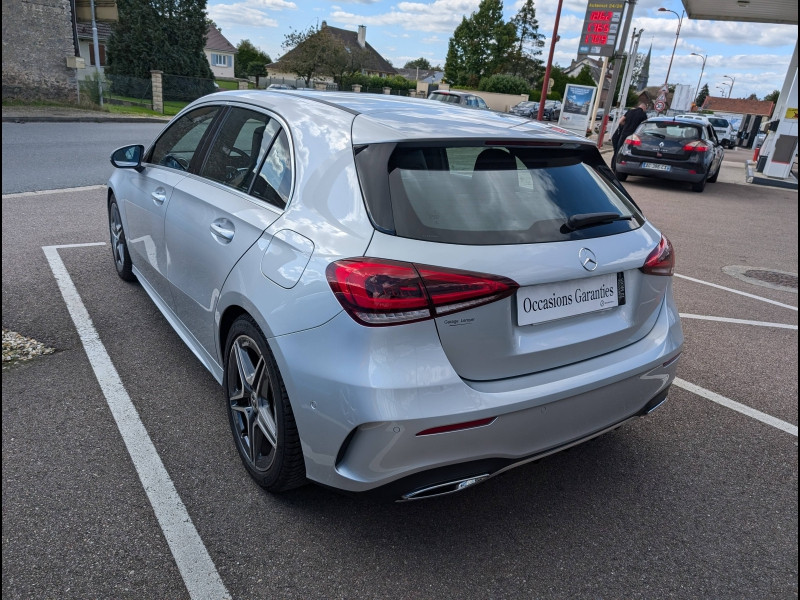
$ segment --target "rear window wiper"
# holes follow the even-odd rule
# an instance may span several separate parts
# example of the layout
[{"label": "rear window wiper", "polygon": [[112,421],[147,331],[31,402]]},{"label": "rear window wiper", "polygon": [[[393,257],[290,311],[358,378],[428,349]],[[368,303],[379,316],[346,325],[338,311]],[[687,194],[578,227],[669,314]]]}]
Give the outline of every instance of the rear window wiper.
[{"label": "rear window wiper", "polygon": [[621,215],[617,213],[609,212],[598,212],[596,213],[586,213],[573,215],[567,219],[566,223],[561,228],[570,231],[574,231],[599,225],[609,224],[618,221],[633,219],[633,215]]}]

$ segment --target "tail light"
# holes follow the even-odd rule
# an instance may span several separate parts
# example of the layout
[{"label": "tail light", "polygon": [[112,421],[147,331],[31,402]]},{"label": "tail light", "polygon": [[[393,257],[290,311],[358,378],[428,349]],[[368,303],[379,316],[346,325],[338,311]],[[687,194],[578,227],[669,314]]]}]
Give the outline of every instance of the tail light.
[{"label": "tail light", "polygon": [[701,140],[696,140],[685,145],[682,149],[686,152],[705,152],[709,151],[710,147],[707,143]]},{"label": "tail light", "polygon": [[641,140],[637,135],[633,134],[626,138],[624,144],[630,146],[641,146]]},{"label": "tail light", "polygon": [[643,273],[653,275],[671,276],[674,274],[675,258],[675,253],[672,245],[666,237],[662,235],[661,239],[657,247],[650,253],[645,262],[644,266],[640,269]]},{"label": "tail light", "polygon": [[335,261],[328,266],[326,272],[328,281],[337,299],[354,320],[366,326],[386,326],[426,320],[487,304],[509,296],[520,286],[514,281],[503,277],[381,259],[359,258]]}]

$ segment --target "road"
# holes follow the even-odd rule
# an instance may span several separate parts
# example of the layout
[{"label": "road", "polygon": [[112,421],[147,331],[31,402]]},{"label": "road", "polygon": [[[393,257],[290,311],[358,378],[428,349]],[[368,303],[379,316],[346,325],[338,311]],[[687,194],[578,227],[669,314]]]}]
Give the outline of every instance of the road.
[{"label": "road", "polygon": [[[107,244],[60,248],[57,253],[226,590],[234,598],[522,598],[796,598],[798,592],[797,293],[758,285],[728,275],[722,267],[741,265],[797,273],[797,192],[745,185],[741,164],[730,163],[718,182],[696,195],[685,185],[632,178],[625,184],[649,218],[663,230],[676,247],[678,267],[673,283],[687,341],[677,374],[686,385],[674,387],[667,402],[654,413],[587,444],[512,471],[464,493],[430,501],[384,506],[310,485],[279,497],[266,494],[250,480],[235,453],[220,388],[174,333],[141,288],[116,278]],[[3,195],[3,326],[43,341],[57,352],[3,371],[2,410],[3,598],[191,598],[187,585],[137,474],[42,247],[107,242],[104,188],[33,195]],[[757,418],[760,413],[795,428],[793,433]],[[747,415],[720,402],[723,398],[752,409]],[[70,182],[52,181],[53,188],[70,187]]]},{"label": "road", "polygon": [[2,194],[106,184],[113,169],[109,161],[112,151],[121,146],[131,144],[149,144],[164,127],[164,123],[51,123],[32,122],[28,123],[2,123]]}]

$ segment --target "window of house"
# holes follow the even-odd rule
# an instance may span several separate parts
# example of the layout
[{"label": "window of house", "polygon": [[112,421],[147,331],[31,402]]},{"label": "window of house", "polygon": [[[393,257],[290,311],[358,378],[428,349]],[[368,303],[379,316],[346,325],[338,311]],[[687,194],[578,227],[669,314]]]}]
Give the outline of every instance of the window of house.
[{"label": "window of house", "polygon": [[232,56],[223,54],[211,53],[211,59],[212,66],[223,67],[232,67]]},{"label": "window of house", "polygon": [[[106,66],[106,56],[105,47],[103,44],[99,44],[98,46],[100,58],[99,66]],[[89,66],[97,66],[95,59],[94,45],[91,41],[89,44]]]}]

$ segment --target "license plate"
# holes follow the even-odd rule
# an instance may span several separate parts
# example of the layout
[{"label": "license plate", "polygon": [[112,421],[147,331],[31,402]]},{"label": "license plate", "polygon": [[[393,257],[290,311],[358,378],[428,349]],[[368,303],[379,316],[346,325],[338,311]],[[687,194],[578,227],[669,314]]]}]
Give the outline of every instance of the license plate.
[{"label": "license plate", "polygon": [[523,287],[517,291],[517,323],[521,326],[541,323],[569,317],[608,309],[625,304],[625,289],[624,274],[620,272],[582,279]]},{"label": "license plate", "polygon": [[665,171],[669,172],[672,166],[663,164],[655,163],[651,163],[643,162],[641,166],[646,169]]}]

